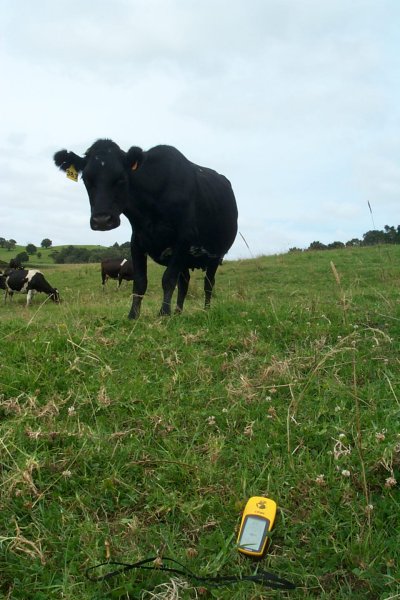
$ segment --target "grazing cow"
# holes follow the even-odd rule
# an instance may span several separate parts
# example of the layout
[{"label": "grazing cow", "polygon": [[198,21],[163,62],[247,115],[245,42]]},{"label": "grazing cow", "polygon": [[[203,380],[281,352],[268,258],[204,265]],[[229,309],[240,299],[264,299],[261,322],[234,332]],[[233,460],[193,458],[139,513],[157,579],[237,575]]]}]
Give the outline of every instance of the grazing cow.
[{"label": "grazing cow", "polygon": [[171,311],[171,300],[174,289],[178,285],[177,312],[181,312],[190,280],[189,269],[199,268],[205,271],[205,308],[209,307],[217,268],[233,243],[237,232],[237,206],[230,182],[223,176],[212,170],[192,163],[174,147],[161,145],[146,151],[134,146],[124,153],[112,140],[101,139],[95,142],[82,157],[66,150],[61,150],[54,155],[55,164],[65,172],[73,167],[81,174],[89,196],[91,208],[90,226],[94,230],[104,231],[114,229],[120,225],[120,215],[125,214],[132,227],[131,250],[133,265],[133,299],[129,318],[139,317],[142,299],[147,289],[147,255],[166,268],[162,278],[163,298],[159,315],[169,315]]},{"label": "grazing cow", "polygon": [[[123,258],[116,258],[118,259],[111,258],[102,260],[101,265],[101,269],[102,285],[104,286],[109,278],[119,280],[119,275],[121,267],[128,261]],[[118,288],[120,285],[120,280],[119,282]]]},{"label": "grazing cow", "polygon": [[11,299],[15,291],[16,292],[27,293],[27,306],[30,305],[33,296],[35,292],[42,292],[47,294],[54,302],[58,303],[60,300],[57,288],[53,288],[47,281],[41,272],[37,270],[16,269],[4,274],[0,275],[0,288],[5,289],[5,302],[9,294]]},{"label": "grazing cow", "polygon": [[124,261],[121,266],[118,276],[119,286],[121,285],[122,280],[131,281],[133,280],[133,267],[132,260],[124,260]]}]

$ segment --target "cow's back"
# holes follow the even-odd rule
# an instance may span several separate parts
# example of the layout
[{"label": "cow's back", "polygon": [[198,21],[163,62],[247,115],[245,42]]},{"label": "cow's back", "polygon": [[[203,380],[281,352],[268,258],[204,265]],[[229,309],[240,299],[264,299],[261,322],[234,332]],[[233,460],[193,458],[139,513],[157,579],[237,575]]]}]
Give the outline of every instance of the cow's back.
[{"label": "cow's back", "polygon": [[40,271],[36,270],[16,269],[10,271],[6,278],[6,284],[8,289],[14,291],[18,292],[23,291],[27,291],[29,283],[35,274],[40,273]]}]

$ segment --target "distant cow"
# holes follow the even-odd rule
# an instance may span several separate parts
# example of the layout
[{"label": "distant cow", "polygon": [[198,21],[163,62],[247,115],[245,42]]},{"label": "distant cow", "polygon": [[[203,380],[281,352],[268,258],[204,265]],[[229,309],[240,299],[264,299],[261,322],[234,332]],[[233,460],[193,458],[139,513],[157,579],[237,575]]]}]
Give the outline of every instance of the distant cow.
[{"label": "distant cow", "polygon": [[146,151],[134,146],[124,153],[114,141],[102,139],[95,142],[82,157],[66,150],[61,150],[54,155],[55,164],[65,172],[73,166],[82,176],[91,203],[91,214],[90,225],[92,229],[104,231],[114,229],[120,225],[120,215],[125,214],[132,226],[131,250],[133,265],[133,300],[129,318],[139,317],[142,299],[147,289],[147,255],[166,268],[162,278],[163,300],[160,311],[160,315],[169,315],[171,311],[171,297],[178,285],[177,312],[181,312],[188,288],[190,278],[189,269],[199,268],[205,271],[204,289],[205,293],[205,308],[209,307],[217,268],[233,243],[237,232],[237,206],[230,182],[223,176],[208,168],[198,166],[190,161],[174,147],[162,145]]},{"label": "distant cow", "polygon": [[9,294],[11,299],[14,293],[14,292],[27,293],[27,306],[30,305],[33,296],[35,292],[42,292],[47,294],[54,302],[58,303],[60,299],[58,290],[50,285],[40,271],[34,270],[16,269],[0,275],[0,288],[5,289],[5,302]]},{"label": "distant cow", "polygon": [[118,276],[119,287],[121,284],[122,280],[131,281],[133,280],[133,265],[131,260],[126,260],[122,263]]},{"label": "distant cow", "polygon": [[116,259],[112,258],[102,260],[101,265],[101,269],[102,285],[104,286],[109,278],[118,280],[119,273],[121,268],[127,260],[123,258],[118,258]]}]

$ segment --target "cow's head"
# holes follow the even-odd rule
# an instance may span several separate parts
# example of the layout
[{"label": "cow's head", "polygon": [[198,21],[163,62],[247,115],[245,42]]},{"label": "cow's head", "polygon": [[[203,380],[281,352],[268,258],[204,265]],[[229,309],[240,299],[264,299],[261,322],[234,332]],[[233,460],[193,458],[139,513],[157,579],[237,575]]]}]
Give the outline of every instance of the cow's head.
[{"label": "cow's head", "polygon": [[62,170],[67,171],[73,166],[77,172],[81,174],[88,193],[91,207],[91,214],[90,225],[92,229],[104,231],[114,229],[120,225],[120,215],[126,211],[128,202],[131,176],[141,165],[143,158],[143,151],[137,147],[132,147],[127,153],[121,150],[117,144],[110,140],[97,140],[86,152],[83,157],[66,150],[61,150],[54,155],[55,164]]},{"label": "cow's head", "polygon": [[61,301],[58,289],[56,288],[55,287],[50,295],[49,294],[50,299],[56,303],[60,303]]}]

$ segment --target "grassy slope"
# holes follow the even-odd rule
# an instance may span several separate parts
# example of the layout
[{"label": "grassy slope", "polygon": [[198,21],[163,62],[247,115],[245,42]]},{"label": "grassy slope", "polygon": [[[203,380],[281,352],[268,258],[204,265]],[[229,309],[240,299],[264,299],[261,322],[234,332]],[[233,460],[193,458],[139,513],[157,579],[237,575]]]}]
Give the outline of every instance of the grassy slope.
[{"label": "grassy slope", "polygon": [[[155,316],[160,302],[160,269],[153,265],[141,320],[128,322],[129,285],[117,292],[113,281],[102,294],[98,265],[58,266],[45,270],[49,281],[60,289],[64,302],[56,307],[37,295],[31,308],[26,310],[23,296],[15,297],[13,306],[0,306],[0,386],[1,436],[0,495],[1,591],[5,598],[64,599],[136,598],[169,578],[165,574],[137,573],[101,584],[87,582],[82,569],[105,559],[108,546],[113,560],[133,561],[159,553],[184,561],[193,571],[203,574],[252,573],[253,563],[237,554],[234,535],[244,503],[252,494],[274,497],[280,509],[269,553],[261,565],[294,581],[300,587],[291,598],[388,598],[400,593],[399,488],[389,478],[400,480],[400,440],[398,429],[400,406],[399,333],[400,246],[285,255],[224,264],[217,277],[217,294],[210,312],[203,312],[201,273],[195,273],[184,315],[163,320]],[[251,583],[210,592],[221,599],[270,598],[283,596]],[[196,598],[194,590],[188,590],[179,597]],[[335,263],[340,284],[329,263]]]},{"label": "grassy slope", "polygon": [[[41,254],[40,258],[36,254],[30,256],[28,263],[24,263],[26,267],[35,266],[48,266],[54,264],[53,259],[48,255],[55,251],[59,251],[67,245],[62,246],[53,246],[47,250],[37,246],[37,252]],[[4,261],[8,264],[11,258],[14,258],[18,254],[25,251],[25,246],[16,245],[13,250],[8,250],[0,247],[0,261]],[[103,248],[102,246],[94,245],[75,245],[75,247],[82,248],[86,248],[90,250],[98,248]]]}]

